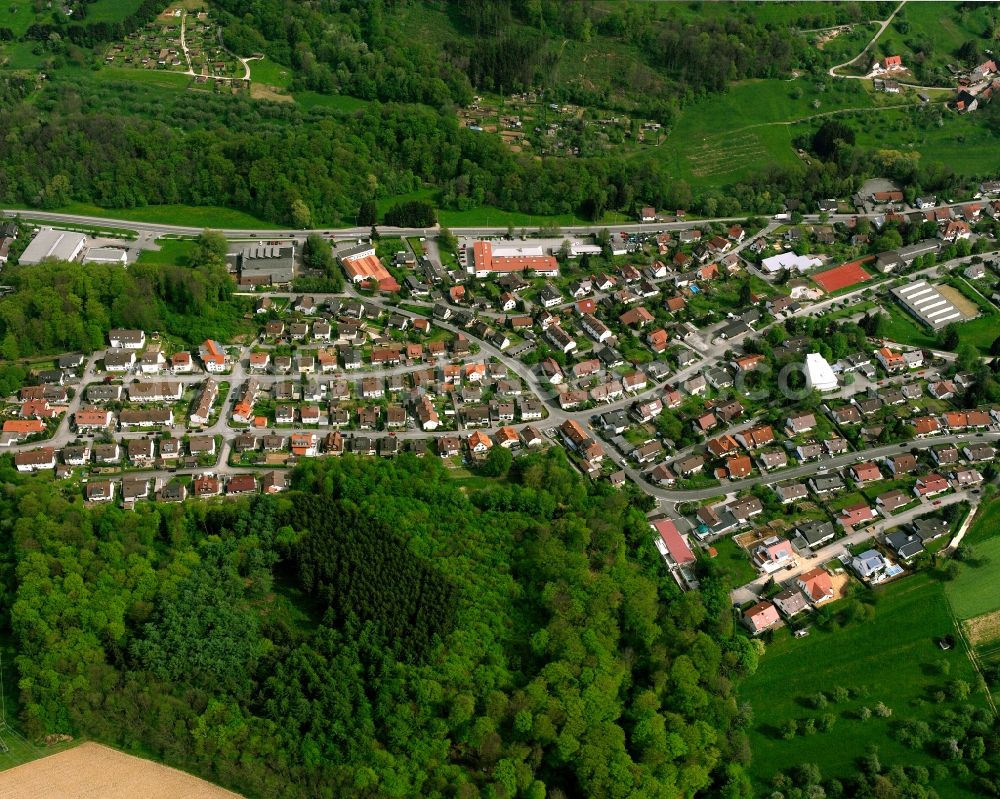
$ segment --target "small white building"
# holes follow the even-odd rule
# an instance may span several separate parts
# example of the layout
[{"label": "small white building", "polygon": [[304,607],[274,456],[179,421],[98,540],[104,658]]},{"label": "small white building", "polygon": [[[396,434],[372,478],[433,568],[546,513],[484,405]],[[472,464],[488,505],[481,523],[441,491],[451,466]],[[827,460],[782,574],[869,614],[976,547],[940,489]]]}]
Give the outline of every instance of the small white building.
[{"label": "small white building", "polygon": [[823,261],[815,257],[797,254],[791,251],[787,251],[765,259],[760,263],[764,270],[771,274],[775,274],[785,269],[802,273],[812,268],[822,265]]},{"label": "small white building", "polygon": [[836,390],[838,386],[838,381],[831,366],[825,358],[819,353],[809,353],[806,357],[806,374],[809,387],[814,390],[825,392]]},{"label": "small white building", "polygon": [[88,250],[83,259],[83,264],[95,263],[119,264],[125,267],[127,260],[127,254],[125,250],[113,248],[94,248]]}]

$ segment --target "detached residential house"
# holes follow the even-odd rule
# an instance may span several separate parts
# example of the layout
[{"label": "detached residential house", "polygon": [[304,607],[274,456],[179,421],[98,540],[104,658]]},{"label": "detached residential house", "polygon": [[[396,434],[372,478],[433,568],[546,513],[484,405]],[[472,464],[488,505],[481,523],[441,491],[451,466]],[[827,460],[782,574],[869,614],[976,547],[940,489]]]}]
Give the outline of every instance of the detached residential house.
[{"label": "detached residential house", "polygon": [[654,542],[661,555],[668,564],[671,570],[695,564],[696,559],[690,547],[684,537],[678,530],[672,519],[661,518],[651,522],[650,526],[657,534],[654,538]]},{"label": "detached residential house", "polygon": [[748,450],[753,450],[770,444],[776,441],[772,426],[764,424],[749,428],[736,434],[737,440]]},{"label": "detached residential house", "polygon": [[816,421],[815,416],[811,413],[788,417],[786,421],[786,431],[793,436],[808,432],[816,427]]},{"label": "detached residential house", "polygon": [[852,559],[850,566],[863,581],[873,584],[879,583],[885,578],[888,565],[881,553],[875,550],[867,550]]},{"label": "detached residential house", "polygon": [[883,478],[877,464],[870,462],[866,462],[854,465],[850,468],[852,479],[859,484],[869,482],[877,481]]},{"label": "detached residential house", "polygon": [[786,617],[791,618],[809,608],[809,603],[802,591],[795,587],[785,589],[785,590],[774,596],[774,603]]},{"label": "detached residential house", "polygon": [[228,356],[222,344],[208,338],[201,346],[199,350],[199,355],[206,371],[213,373],[221,373],[225,372],[229,365],[228,360]]},{"label": "detached residential house", "polygon": [[44,447],[20,452],[15,454],[14,459],[15,466],[18,472],[28,473],[46,469],[54,469],[56,465],[56,457],[54,448],[50,447]]},{"label": "detached residential house", "polygon": [[825,521],[811,521],[800,525],[796,530],[796,537],[799,542],[810,549],[814,549],[833,540],[835,533],[835,529],[832,523]]},{"label": "detached residential house", "polygon": [[950,490],[950,485],[946,479],[941,475],[937,473],[933,473],[918,479],[914,488],[914,492],[918,497],[925,498],[932,497]]},{"label": "detached residential house", "polygon": [[798,576],[796,583],[815,606],[834,598],[835,593],[831,577],[823,568],[816,568]]},{"label": "detached residential house", "polygon": [[846,507],[838,515],[837,520],[846,530],[852,531],[856,528],[867,524],[875,519],[875,514],[865,501],[857,504]]},{"label": "detached residential house", "polygon": [[752,634],[757,635],[779,624],[781,620],[776,607],[769,600],[764,600],[749,608],[743,615],[743,623],[750,630]]},{"label": "detached residential house", "polygon": [[769,574],[782,568],[794,558],[794,552],[792,546],[788,540],[774,536],[764,540],[753,550],[753,559],[757,567]]},{"label": "detached residential house", "polygon": [[146,344],[145,332],[140,330],[118,329],[114,329],[109,332],[109,342],[111,347],[121,349],[139,350],[144,348]]}]

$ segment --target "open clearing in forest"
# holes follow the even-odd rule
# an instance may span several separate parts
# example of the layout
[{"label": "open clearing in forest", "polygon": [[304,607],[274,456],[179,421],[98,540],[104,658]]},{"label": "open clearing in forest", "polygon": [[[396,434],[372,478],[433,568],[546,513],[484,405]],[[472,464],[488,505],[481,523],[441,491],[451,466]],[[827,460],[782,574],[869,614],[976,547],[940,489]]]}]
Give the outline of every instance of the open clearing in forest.
[{"label": "open clearing in forest", "polygon": [[213,785],[196,777],[154,762],[135,757],[96,743],[86,742],[77,747],[0,772],[0,795],[8,799],[37,799],[41,797],[58,797],[62,799],[174,799],[240,799],[239,795]]}]

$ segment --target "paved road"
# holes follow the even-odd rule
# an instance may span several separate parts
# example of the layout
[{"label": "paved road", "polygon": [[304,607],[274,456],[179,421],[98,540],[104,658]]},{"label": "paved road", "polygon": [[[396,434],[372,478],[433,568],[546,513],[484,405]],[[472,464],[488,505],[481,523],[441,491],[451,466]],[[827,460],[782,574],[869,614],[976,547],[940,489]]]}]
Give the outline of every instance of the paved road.
[{"label": "paved road", "polygon": [[776,582],[788,584],[801,574],[844,555],[849,548],[868,539],[879,536],[889,530],[911,522],[922,516],[938,510],[943,507],[972,499],[974,506],[979,499],[970,496],[967,492],[961,491],[928,501],[923,499],[918,506],[888,518],[881,518],[871,525],[853,532],[815,551],[812,556],[799,556],[792,567],[781,570],[771,575],[762,575],[754,580],[729,592],[734,605],[741,605],[746,602],[757,600],[773,575]]},{"label": "paved road", "polygon": [[902,9],[905,4],[906,0],[902,0],[896,8],[888,18],[880,23],[880,27],[871,40],[859,54],[845,63],[839,64],[829,69],[828,74],[833,77],[859,79],[866,79],[867,76],[849,76],[836,74],[836,70],[849,65],[858,60],[864,53],[869,51],[875,44],[896,15]]}]

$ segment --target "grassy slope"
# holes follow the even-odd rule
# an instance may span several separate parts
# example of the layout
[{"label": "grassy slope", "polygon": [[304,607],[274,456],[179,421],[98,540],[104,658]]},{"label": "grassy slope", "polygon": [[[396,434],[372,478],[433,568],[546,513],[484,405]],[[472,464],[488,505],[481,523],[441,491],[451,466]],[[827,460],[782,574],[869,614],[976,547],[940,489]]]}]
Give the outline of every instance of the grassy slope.
[{"label": "grassy slope", "polygon": [[995,499],[987,504],[981,506],[974,522],[963,539],[964,543],[974,546],[1000,536],[1000,499]]},{"label": "grassy slope", "polygon": [[250,61],[251,80],[281,88],[285,88],[290,85],[293,75],[290,69],[265,57],[259,60]]},{"label": "grassy slope", "polygon": [[[934,640],[955,630],[941,584],[925,574],[916,574],[880,590],[875,618],[831,633],[814,627],[809,637],[798,639],[785,635],[769,646],[757,673],[742,685],[742,698],[752,702],[756,716],[750,739],[754,753],[753,774],[761,786],[775,773],[805,762],[817,763],[826,776],[853,775],[856,761],[869,744],[877,744],[883,764],[928,765],[936,761],[927,754],[907,749],[891,735],[892,723],[901,719],[934,719],[942,706],[920,702],[944,680],[960,678],[974,683],[973,667],[962,650],[940,651]],[[831,732],[784,741],[777,730],[788,720],[815,717],[830,712],[838,717]],[[868,696],[832,705],[821,711],[808,707],[802,699],[819,691],[829,691],[836,686],[867,686]],[[880,700],[895,711],[890,720],[873,717],[866,723],[852,717],[859,706],[872,706]],[[972,792],[954,783],[935,785],[942,798],[973,796]],[[948,679],[936,674],[933,664],[947,660],[952,666]],[[982,705],[984,698],[978,693],[970,700]]]},{"label": "grassy slope", "polygon": [[946,584],[946,591],[956,616],[961,619],[972,618],[996,610],[1000,607],[1000,594],[997,590],[997,577],[1000,572],[1000,537],[994,536],[974,546],[974,562],[963,565],[958,577],[953,581]]},{"label": "grassy slope", "polygon": [[[933,43],[932,63],[943,65],[953,61],[953,55],[968,39],[979,39],[984,45],[988,46],[982,36],[988,25],[990,10],[987,3],[973,10],[959,10],[959,3],[949,2],[911,2],[906,5],[879,40],[882,51],[903,55],[904,63],[915,55],[906,42],[928,41]],[[905,34],[900,32],[901,24],[909,27]]]},{"label": "grassy slope", "polygon": [[106,209],[81,203],[74,203],[56,210],[61,213],[84,215],[117,219],[129,221],[199,227],[241,229],[271,229],[281,226],[276,223],[264,221],[242,211],[226,208],[173,205],[149,206],[132,209]]},{"label": "grassy slope", "polygon": [[642,156],[667,160],[677,175],[697,187],[723,184],[733,182],[770,163],[786,167],[800,161],[791,146],[792,138],[804,131],[801,126],[778,123],[805,120],[817,114],[848,109],[874,110],[882,106],[907,102],[907,98],[876,95],[868,90],[867,84],[855,81],[835,81],[829,90],[819,91],[814,83],[803,78],[792,80],[752,80],[735,83],[725,95],[702,99],[686,107],[671,130],[665,143],[651,153]]},{"label": "grassy slope", "polygon": [[946,164],[957,172],[965,174],[992,174],[1000,169],[1000,141],[983,124],[982,117],[975,114],[961,116],[949,111],[944,112],[944,125],[924,127],[913,124],[912,116],[906,110],[889,110],[879,116],[879,125],[855,125],[858,146],[919,152],[924,160]]}]

